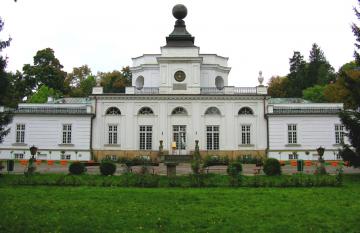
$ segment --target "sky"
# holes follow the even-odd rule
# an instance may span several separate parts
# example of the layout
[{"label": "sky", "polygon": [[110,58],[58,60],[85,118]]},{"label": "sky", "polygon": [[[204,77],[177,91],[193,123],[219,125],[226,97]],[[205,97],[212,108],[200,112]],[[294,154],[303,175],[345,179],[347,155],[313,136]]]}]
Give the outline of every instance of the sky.
[{"label": "sky", "polygon": [[52,48],[66,71],[71,72],[72,68],[87,64],[95,75],[98,71],[106,72],[132,65],[131,58],[146,54],[160,53],[160,47],[165,45],[165,37],[172,32],[175,20],[172,14],[172,7],[179,3],[184,4],[189,11],[185,20],[188,30],[195,38],[195,45],[200,47],[200,53],[210,53],[229,57],[228,65],[232,68],[229,77],[229,85],[240,86],[257,86],[258,71],[262,71],[266,82],[273,76],[285,76],[289,71],[289,59],[295,51],[300,51],[307,60],[313,43],[317,43],[323,51],[330,64],[337,70],[344,64],[353,60],[354,46],[355,39],[350,28],[352,22],[359,24],[352,9],[358,5],[356,0],[224,0],[152,0],[20,0],[1,0],[0,16],[5,22],[4,30],[0,34],[0,39],[12,38],[11,45],[2,52],[8,59],[8,71],[22,70],[23,64],[33,64],[33,57],[39,49]]}]

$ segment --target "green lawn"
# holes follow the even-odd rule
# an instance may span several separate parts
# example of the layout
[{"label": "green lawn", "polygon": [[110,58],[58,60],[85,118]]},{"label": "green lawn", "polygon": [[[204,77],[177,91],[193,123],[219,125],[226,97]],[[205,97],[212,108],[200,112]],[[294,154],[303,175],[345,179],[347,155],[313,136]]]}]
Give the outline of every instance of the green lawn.
[{"label": "green lawn", "polygon": [[281,232],[360,232],[360,176],[346,176],[344,187],[314,188],[188,188],[135,188],[81,187],[11,186],[5,185],[0,187],[0,232]]}]

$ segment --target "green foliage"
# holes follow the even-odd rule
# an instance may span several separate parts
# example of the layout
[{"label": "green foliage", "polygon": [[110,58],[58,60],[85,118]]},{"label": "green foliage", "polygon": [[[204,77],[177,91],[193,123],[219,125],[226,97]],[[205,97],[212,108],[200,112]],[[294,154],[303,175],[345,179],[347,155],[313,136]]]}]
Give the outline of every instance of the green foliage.
[{"label": "green foliage", "polygon": [[206,156],[203,162],[203,166],[205,169],[205,167],[221,165],[228,165],[229,163],[229,158],[226,156],[223,157],[219,156],[209,155],[207,156]]},{"label": "green foliage", "polygon": [[101,85],[103,86],[105,94],[106,93],[124,93],[125,91],[125,87],[127,86],[131,86],[131,80],[132,76],[129,67],[124,67],[121,71],[113,70],[115,71],[105,73],[101,72],[98,74],[101,78]]},{"label": "green foliage", "polygon": [[231,161],[233,162],[229,163],[227,170],[228,175],[233,176],[231,177],[235,177],[239,175],[242,171],[242,164],[238,161]]},{"label": "green foliage", "polygon": [[61,95],[62,94],[57,91],[55,91],[55,90],[44,85],[40,87],[37,92],[30,96],[29,100],[27,101],[30,103],[46,103],[48,98],[48,97],[52,97],[55,99],[59,98]]},{"label": "green foliage", "polygon": [[74,163],[70,164],[69,169],[70,174],[75,175],[79,175],[83,174],[86,170],[86,169],[83,163],[77,162],[72,162]]},{"label": "green foliage", "polygon": [[[360,56],[357,50],[360,49],[360,29],[354,22],[351,27],[354,35],[356,38],[355,48],[356,48],[354,52],[354,56],[357,64],[360,65]],[[360,14],[357,8],[354,7],[354,11],[356,16],[359,21],[360,19]],[[360,6],[360,1],[358,1],[358,2]]]},{"label": "green foliage", "polygon": [[348,145],[344,145],[343,149],[339,152],[340,156],[342,157],[344,161],[349,161],[351,166],[358,167],[360,167],[360,112],[352,111],[344,111],[340,113],[340,118],[342,123],[345,127],[348,132],[347,134],[349,141],[351,145],[354,149],[351,149]]},{"label": "green foliage", "polygon": [[113,175],[116,171],[116,165],[113,161],[109,160],[103,160],[100,164],[100,173],[105,176]]},{"label": "green foliage", "polygon": [[199,159],[195,159],[191,161],[191,167],[193,174],[200,174],[201,172],[201,164]]},{"label": "green foliage", "polygon": [[273,98],[284,98],[289,96],[287,88],[288,90],[289,81],[287,77],[274,76],[273,78],[272,76],[268,83],[268,94]]},{"label": "green foliage", "polygon": [[245,156],[240,156],[236,158],[236,161],[238,161],[243,164],[258,164],[258,165],[262,164],[262,159],[260,158],[254,157],[250,155],[243,155]]},{"label": "green foliage", "polygon": [[64,93],[66,88],[65,88],[64,84],[66,73],[62,70],[63,66],[61,65],[59,60],[55,57],[54,52],[51,48],[46,48],[38,51],[34,57],[34,65],[26,64],[23,67],[23,72],[26,77],[30,82],[29,84],[33,87],[38,88],[44,85],[57,91]]},{"label": "green foliage", "polygon": [[[6,97],[6,93],[8,93],[9,84],[10,84],[8,79],[7,78],[7,74],[5,70],[7,64],[7,60],[0,54],[0,105],[6,105],[5,98],[3,97]],[[3,138],[8,134],[10,129],[7,128],[7,125],[12,122],[12,117],[13,115],[9,112],[0,112],[0,143],[4,142],[3,141]],[[3,42],[0,38],[0,52],[5,48],[9,46],[10,44],[11,39],[4,41]],[[2,31],[4,24],[4,23],[0,17],[0,32]]]},{"label": "green foliage", "polygon": [[315,86],[310,87],[303,90],[303,97],[306,101],[307,100],[318,103],[327,102],[325,97],[324,95],[324,91],[326,88],[326,86],[315,85]]},{"label": "green foliage", "polygon": [[270,176],[281,175],[281,167],[280,162],[276,159],[272,158],[268,158],[267,160],[266,158],[264,165],[263,170],[266,175]]}]

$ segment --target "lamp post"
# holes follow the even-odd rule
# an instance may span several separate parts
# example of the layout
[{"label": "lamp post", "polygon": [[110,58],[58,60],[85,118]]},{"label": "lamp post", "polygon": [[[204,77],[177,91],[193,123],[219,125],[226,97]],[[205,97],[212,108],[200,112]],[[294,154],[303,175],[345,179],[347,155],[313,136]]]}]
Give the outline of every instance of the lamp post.
[{"label": "lamp post", "polygon": [[35,161],[35,156],[37,152],[38,148],[33,145],[29,148],[30,150],[31,156],[28,163],[28,167],[27,172],[25,172],[26,175],[30,175],[36,170]]}]

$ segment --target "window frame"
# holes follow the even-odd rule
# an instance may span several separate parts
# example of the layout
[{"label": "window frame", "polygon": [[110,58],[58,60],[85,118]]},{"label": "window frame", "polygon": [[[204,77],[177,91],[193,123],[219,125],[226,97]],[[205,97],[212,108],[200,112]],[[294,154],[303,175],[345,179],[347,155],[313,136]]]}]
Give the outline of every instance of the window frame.
[{"label": "window frame", "polygon": [[241,145],[251,145],[252,139],[251,124],[241,124],[240,127],[241,141]]},{"label": "window frame", "polygon": [[220,150],[220,126],[218,125],[207,125],[205,126],[206,128],[206,149],[209,150]]},{"label": "window frame", "polygon": [[297,126],[299,125],[292,123],[288,124],[287,125],[287,140],[288,144],[297,144],[298,142],[298,128]]},{"label": "window frame", "polygon": [[344,142],[345,133],[344,130],[344,125],[342,124],[335,124],[335,144],[343,144]]},{"label": "window frame", "polygon": [[18,143],[25,143],[25,139],[26,125],[23,123],[17,123],[16,125],[15,142]]},{"label": "window frame", "polygon": [[108,124],[107,131],[107,141],[109,145],[118,145],[118,124]]},{"label": "window frame", "polygon": [[153,126],[151,125],[139,125],[139,150],[152,150],[153,128]]},{"label": "window frame", "polygon": [[62,125],[62,144],[72,144],[72,130],[73,128],[71,123],[65,123],[63,124]]}]

